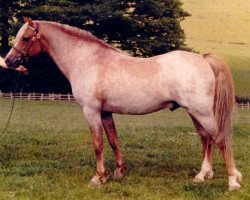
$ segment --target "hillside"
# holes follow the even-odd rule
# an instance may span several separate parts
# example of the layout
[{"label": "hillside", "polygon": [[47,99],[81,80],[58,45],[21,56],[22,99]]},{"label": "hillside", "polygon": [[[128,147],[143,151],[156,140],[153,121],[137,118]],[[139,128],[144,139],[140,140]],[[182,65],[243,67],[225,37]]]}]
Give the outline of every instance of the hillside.
[{"label": "hillside", "polygon": [[235,82],[236,94],[242,96],[250,96],[250,35],[249,37],[250,29],[250,2],[243,0],[233,0],[229,1],[225,0],[214,0],[211,4],[211,0],[182,0],[184,9],[188,11],[192,16],[185,19],[182,23],[182,27],[185,31],[186,35],[186,42],[188,46],[193,48],[201,53],[211,52],[219,55],[230,65]]}]

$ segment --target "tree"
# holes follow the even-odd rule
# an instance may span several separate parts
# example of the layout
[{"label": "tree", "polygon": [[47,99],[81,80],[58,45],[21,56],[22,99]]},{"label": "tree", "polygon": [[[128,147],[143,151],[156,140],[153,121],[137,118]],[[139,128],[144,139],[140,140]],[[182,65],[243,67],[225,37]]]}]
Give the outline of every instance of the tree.
[{"label": "tree", "polygon": [[2,54],[6,53],[9,49],[9,37],[14,35],[13,27],[16,23],[17,22],[16,17],[23,9],[32,8],[32,6],[39,5],[43,3],[44,3],[44,1],[30,0],[0,0],[0,51]]},{"label": "tree", "polygon": [[[22,16],[27,16],[37,20],[47,20],[60,22],[81,28],[91,32],[96,36],[115,46],[127,51],[136,56],[152,56],[168,52],[177,49],[186,49],[184,32],[180,26],[180,21],[190,15],[181,8],[182,3],[178,0],[38,0],[0,0],[0,16],[1,52],[8,50],[8,38],[14,34],[23,22]],[[26,66],[31,73],[29,77],[21,76],[22,90],[29,92],[70,92],[71,90],[68,82],[57,69],[53,61],[44,55],[31,60]],[[15,86],[14,75],[10,72],[2,72],[0,75],[0,89],[7,91],[14,90]]]},{"label": "tree", "polygon": [[0,48],[0,52],[4,53],[8,51],[9,43],[9,34],[11,26],[10,22],[11,22],[13,18],[12,19],[12,15],[13,13],[12,8],[15,7],[16,1],[8,1],[0,0],[0,37],[0,41],[1,45]]},{"label": "tree", "polygon": [[49,0],[43,5],[21,12],[21,15],[26,15],[36,19],[50,20],[68,24],[82,28],[91,32],[99,38],[130,52],[134,55],[145,56],[152,56],[168,52],[177,49],[183,49],[187,48],[184,42],[185,38],[184,32],[180,26],[180,21],[190,15],[181,8],[182,3],[178,0],[59,0]]}]

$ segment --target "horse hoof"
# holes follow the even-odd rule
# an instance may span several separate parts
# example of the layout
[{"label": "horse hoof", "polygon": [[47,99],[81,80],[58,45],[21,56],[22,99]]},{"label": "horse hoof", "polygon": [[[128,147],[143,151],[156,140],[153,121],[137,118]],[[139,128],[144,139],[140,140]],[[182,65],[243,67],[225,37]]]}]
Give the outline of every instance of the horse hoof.
[{"label": "horse hoof", "polygon": [[229,176],[229,191],[238,190],[242,187],[240,185],[237,181],[237,179],[242,179],[242,176],[240,172],[238,171],[237,170],[237,174],[233,176]]},{"label": "horse hoof", "polygon": [[197,174],[193,180],[193,183],[200,183],[205,182],[205,181],[204,177],[201,177],[199,176]]},{"label": "horse hoof", "polygon": [[100,186],[104,184],[104,182],[105,184],[108,178],[106,175],[102,176],[96,175],[91,179],[90,184],[90,186],[95,186],[93,187],[98,186]]},{"label": "horse hoof", "polygon": [[229,191],[239,190],[241,188],[240,184],[236,183],[233,185],[229,185]]},{"label": "horse hoof", "polygon": [[127,167],[126,166],[122,166],[124,167],[117,168],[114,172],[113,178],[116,179],[120,179],[124,177],[125,177],[127,169]]},{"label": "horse hoof", "polygon": [[125,175],[120,169],[116,169],[114,172],[113,178],[116,179],[120,179],[124,177]]},{"label": "horse hoof", "polygon": [[89,184],[89,186],[96,187],[98,187],[102,185],[102,182],[99,180],[94,180],[92,178]]}]

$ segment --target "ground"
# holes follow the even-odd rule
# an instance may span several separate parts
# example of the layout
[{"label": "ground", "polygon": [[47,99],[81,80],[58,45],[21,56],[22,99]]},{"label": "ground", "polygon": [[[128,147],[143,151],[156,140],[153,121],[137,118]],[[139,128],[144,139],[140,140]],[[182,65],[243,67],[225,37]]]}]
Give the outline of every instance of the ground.
[{"label": "ground", "polygon": [[[215,149],[214,160],[214,179],[201,184],[192,184],[192,179],[199,170],[201,165],[201,145],[190,119],[182,108],[172,113],[166,110],[143,116],[129,116],[115,115],[116,122],[122,150],[129,169],[128,175],[122,180],[110,180],[103,186],[99,188],[91,188],[88,184],[95,171],[95,160],[89,131],[83,119],[80,107],[74,103],[61,102],[16,100],[16,103],[10,125],[6,133],[0,136],[0,199],[33,199],[120,199],[212,199],[241,199],[250,199],[250,163],[249,159],[250,145],[250,119],[249,110],[236,110],[234,114],[233,133],[235,158],[238,168],[243,174],[242,190],[231,192],[227,192],[227,179],[225,167],[217,149]],[[201,53],[211,52],[219,55],[230,65],[236,85],[236,94],[240,96],[246,96],[250,94],[250,59],[249,51],[250,39],[249,35],[250,27],[250,3],[244,0],[216,0],[212,2],[208,0],[183,0],[185,9],[193,15],[181,23],[187,35],[187,44]],[[4,130],[11,106],[11,101],[0,99],[0,130]],[[113,155],[105,139],[105,148],[106,164],[110,174],[115,167]]]},{"label": "ground", "polygon": [[[8,132],[0,137],[0,189],[1,199],[90,199],[214,199],[250,199],[250,163],[249,159],[250,143],[250,116],[248,110],[237,110],[234,115],[234,147],[237,166],[243,174],[242,190],[234,192],[227,192],[227,178],[224,163],[216,148],[214,158],[214,166],[215,178],[203,184],[193,184],[192,179],[199,170],[201,163],[201,145],[199,139],[195,133],[192,123],[185,111],[180,109],[172,113],[166,110],[143,116],[133,116],[115,115],[116,122],[123,154],[128,165],[128,175],[122,180],[110,180],[101,188],[91,188],[88,184],[95,171],[95,160],[89,131],[83,119],[81,109],[77,104],[65,102],[39,101],[16,100],[16,103]],[[0,117],[0,129],[3,130],[12,104],[9,100],[0,99],[1,112]],[[105,138],[105,149],[106,165],[110,174],[115,167],[113,154]]]}]

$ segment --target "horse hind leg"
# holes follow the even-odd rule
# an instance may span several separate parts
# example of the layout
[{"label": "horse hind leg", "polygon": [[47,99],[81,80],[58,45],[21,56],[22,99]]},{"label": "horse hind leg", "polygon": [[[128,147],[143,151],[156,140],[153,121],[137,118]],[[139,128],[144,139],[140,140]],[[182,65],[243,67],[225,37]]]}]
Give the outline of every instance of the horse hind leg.
[{"label": "horse hind leg", "polygon": [[225,161],[228,173],[229,179],[229,189],[230,191],[235,190],[237,190],[241,188],[240,184],[237,182],[240,182],[242,180],[242,176],[241,172],[237,170],[235,163],[233,154],[232,149],[231,138],[226,138],[226,139],[222,141],[217,144],[223,157]]},{"label": "horse hind leg", "polygon": [[214,174],[213,170],[212,169],[212,153],[214,144],[210,137],[202,137],[201,140],[203,147],[203,160],[201,168],[201,170],[195,177],[193,181],[196,183],[203,182],[206,180],[204,179],[212,179]]},{"label": "horse hind leg", "polygon": [[112,115],[112,113],[102,111],[104,112],[101,113],[102,123],[102,124],[104,128],[110,145],[115,155],[116,161],[116,169],[114,172],[114,178],[121,178],[125,176],[126,174],[127,168],[125,164],[124,163],[123,157],[120,150],[117,134],[114,122]]},{"label": "horse hind leg", "polygon": [[191,115],[190,115],[192,119],[198,133],[201,139],[202,145],[202,156],[203,160],[200,172],[196,175],[193,181],[193,182],[198,183],[204,182],[206,177],[207,180],[208,179],[212,179],[214,174],[214,173],[212,169],[212,153],[214,145],[214,143],[212,139],[208,136],[207,136],[199,122]]},{"label": "horse hind leg", "polygon": [[229,177],[229,190],[237,190],[241,187],[238,181],[241,181],[242,177],[241,173],[238,171],[235,165],[234,158],[232,150],[232,147],[230,134],[226,134],[225,138],[220,141],[217,141],[217,138],[220,133],[219,133],[218,129],[218,125],[212,109],[210,111],[204,112],[196,112],[188,110],[189,114],[193,116],[199,123],[202,127],[206,136],[211,138],[213,142],[217,144],[224,159]]}]

